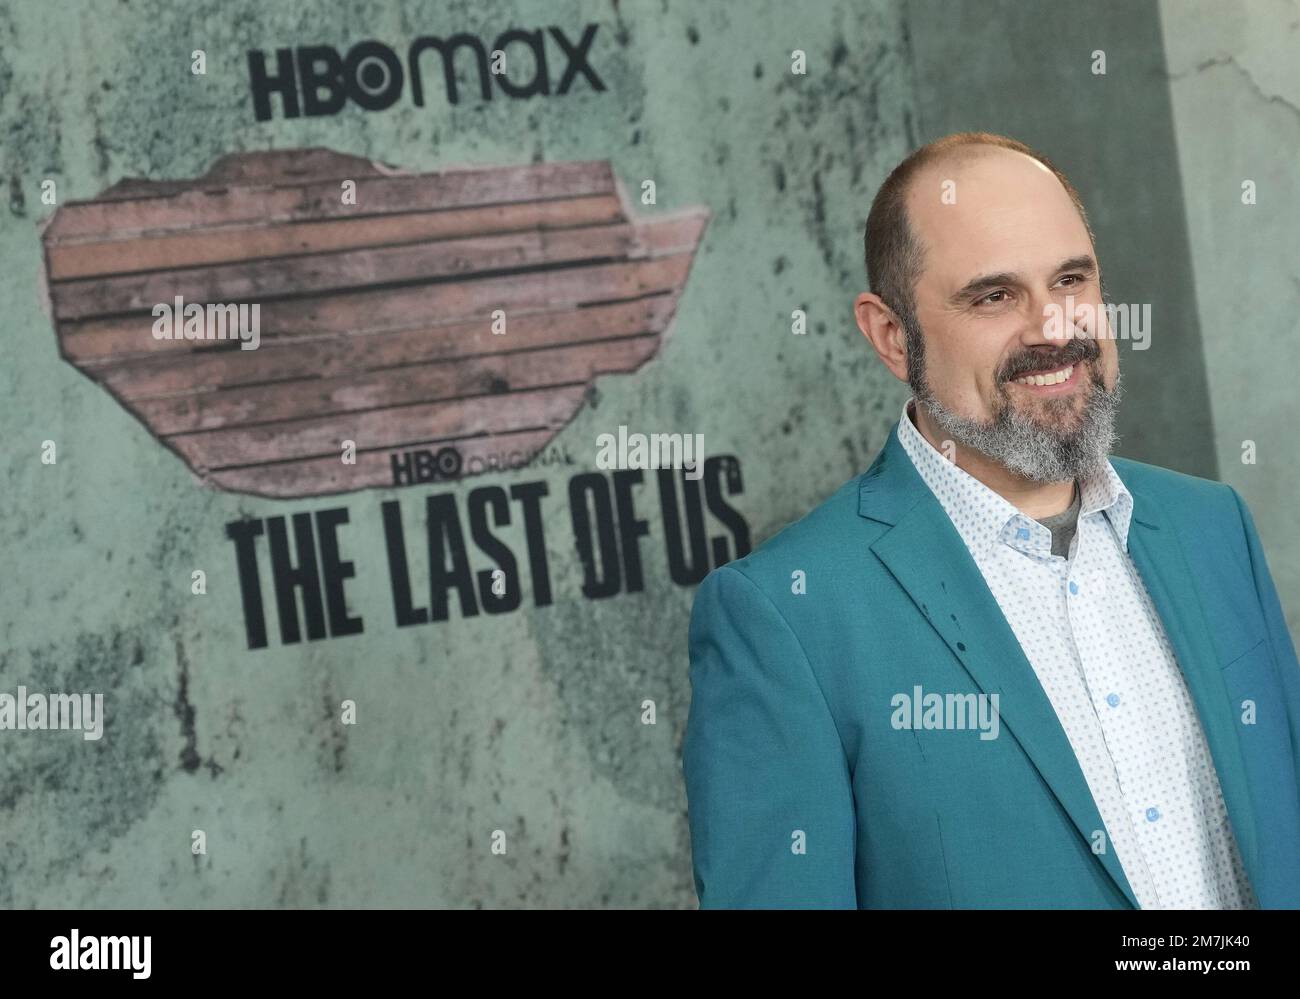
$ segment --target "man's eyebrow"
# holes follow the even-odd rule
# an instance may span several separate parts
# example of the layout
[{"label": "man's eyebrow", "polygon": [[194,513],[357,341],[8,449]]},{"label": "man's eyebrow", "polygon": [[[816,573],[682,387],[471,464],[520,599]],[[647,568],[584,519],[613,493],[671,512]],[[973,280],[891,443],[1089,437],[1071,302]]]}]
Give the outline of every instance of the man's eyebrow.
[{"label": "man's eyebrow", "polygon": [[1085,254],[1067,259],[1059,264],[1054,273],[1058,275],[1068,271],[1081,271],[1088,274],[1095,274],[1097,269],[1096,261],[1089,255]]},{"label": "man's eyebrow", "polygon": [[949,304],[954,305],[961,304],[983,292],[989,289],[1017,283],[1019,279],[1017,275],[1009,272],[1002,272],[977,277],[969,281],[960,289],[950,297]]},{"label": "man's eyebrow", "polygon": [[[969,281],[949,298],[949,304],[956,305],[966,301],[989,289],[1020,283],[1020,276],[1010,272],[1001,272],[979,276]],[[1052,272],[1056,276],[1068,271],[1079,271],[1089,274],[1096,274],[1096,262],[1091,256],[1086,254],[1070,258],[1060,262]]]}]

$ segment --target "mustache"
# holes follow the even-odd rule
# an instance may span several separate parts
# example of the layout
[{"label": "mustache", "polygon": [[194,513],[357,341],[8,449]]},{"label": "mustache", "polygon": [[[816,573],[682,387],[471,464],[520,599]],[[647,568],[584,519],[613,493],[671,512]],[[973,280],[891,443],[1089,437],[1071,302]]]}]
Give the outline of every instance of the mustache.
[{"label": "mustache", "polygon": [[1100,355],[1100,348],[1096,340],[1085,338],[1075,338],[1063,347],[1052,347],[1038,348],[1015,355],[1006,362],[999,377],[999,382],[1006,382],[1030,373],[1051,370],[1088,361],[1096,360]]}]

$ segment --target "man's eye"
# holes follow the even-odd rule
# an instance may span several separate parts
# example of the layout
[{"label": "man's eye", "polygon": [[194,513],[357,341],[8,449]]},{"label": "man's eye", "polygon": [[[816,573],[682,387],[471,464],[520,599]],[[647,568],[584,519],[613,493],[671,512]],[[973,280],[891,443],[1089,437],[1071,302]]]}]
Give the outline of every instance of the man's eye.
[{"label": "man's eye", "polygon": [[[986,304],[1001,304],[1007,294],[1006,290],[998,290],[987,295],[977,300],[974,304],[978,306]],[[1004,298],[1000,298],[997,296],[1004,296]]]},{"label": "man's eye", "polygon": [[1060,281],[1065,281],[1069,280],[1076,284],[1083,283],[1084,279],[1082,275],[1076,274],[1071,274],[1063,277]]}]

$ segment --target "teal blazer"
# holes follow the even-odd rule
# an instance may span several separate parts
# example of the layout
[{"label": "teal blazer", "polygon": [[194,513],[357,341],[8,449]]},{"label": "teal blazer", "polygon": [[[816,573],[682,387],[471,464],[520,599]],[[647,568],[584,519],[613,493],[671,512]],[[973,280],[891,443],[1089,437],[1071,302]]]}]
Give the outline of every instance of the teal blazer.
[{"label": "teal blazer", "polygon": [[[1048,698],[959,535],[904,451],[895,429],[870,468],[750,554],[710,572],[696,594],[689,629],[691,701],[682,754],[696,890],[701,907],[900,908],[1134,908],[1138,904],[1113,851],[1088,786]],[[1250,513],[1234,488],[1134,461],[1114,457],[1112,464],[1134,498],[1129,551],[1165,626],[1200,717],[1249,878],[1262,908],[1300,908],[1300,669]],[[890,699],[919,685],[926,691],[999,695],[1000,733],[986,742],[975,730],[896,730]],[[796,593],[796,571],[804,573],[806,593]]]}]

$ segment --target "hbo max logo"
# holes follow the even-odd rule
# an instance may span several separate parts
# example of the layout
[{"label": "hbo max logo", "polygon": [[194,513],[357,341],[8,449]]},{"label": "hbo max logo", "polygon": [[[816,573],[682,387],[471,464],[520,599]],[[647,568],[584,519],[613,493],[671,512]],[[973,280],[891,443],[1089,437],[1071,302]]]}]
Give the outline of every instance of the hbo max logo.
[{"label": "hbo max logo", "polygon": [[[424,36],[413,41],[407,50],[405,66],[393,48],[374,40],[360,41],[341,56],[335,47],[321,45],[276,49],[274,70],[269,69],[266,54],[258,49],[248,51],[250,83],[257,121],[273,118],[272,97],[279,95],[285,118],[338,114],[348,100],[369,111],[385,110],[400,99],[408,78],[414,105],[424,106],[422,62],[427,66],[433,52],[441,64],[443,86],[447,101],[455,106],[459,100],[455,60],[469,58],[478,71],[478,89],[482,100],[492,100],[494,83],[506,96],[519,99],[566,94],[580,72],[596,92],[607,89],[587,59],[598,25],[588,23],[581,38],[575,44],[557,27],[527,31],[513,28],[499,35],[488,47],[474,35],[459,33],[446,38]],[[531,79],[519,84],[506,76],[506,46],[523,46],[531,53]],[[565,69],[552,89],[552,65],[562,60]]]}]

